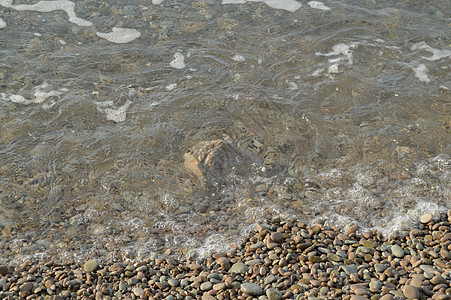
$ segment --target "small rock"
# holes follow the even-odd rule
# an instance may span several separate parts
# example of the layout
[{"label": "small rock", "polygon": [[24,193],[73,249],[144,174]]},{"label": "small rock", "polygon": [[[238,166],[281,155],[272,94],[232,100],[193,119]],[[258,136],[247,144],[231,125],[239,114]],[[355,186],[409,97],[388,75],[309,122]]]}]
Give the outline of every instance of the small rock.
[{"label": "small rock", "polygon": [[353,273],[357,273],[357,266],[353,264],[349,265],[347,265],[341,266],[343,270],[344,270],[347,275],[349,275]]},{"label": "small rock", "polygon": [[259,296],[263,294],[263,290],[262,289],[258,284],[252,283],[242,283],[241,286],[241,291],[244,293],[246,293],[252,296]]},{"label": "small rock", "polygon": [[248,267],[243,263],[242,262],[238,262],[234,264],[229,270],[230,273],[244,274],[248,271]]},{"label": "small rock", "polygon": [[419,292],[417,288],[415,286],[411,285],[405,285],[403,290],[404,296],[408,299],[418,299],[419,297]]},{"label": "small rock", "polygon": [[396,257],[401,258],[404,256],[404,252],[402,248],[398,245],[393,245],[391,248],[391,250],[392,254]]},{"label": "small rock", "polygon": [[385,295],[378,299],[381,300],[393,300],[394,298],[392,295],[388,294]]},{"label": "small rock", "polygon": [[217,299],[213,296],[206,294],[204,294],[201,299],[202,300],[215,300]]},{"label": "small rock", "polygon": [[31,282],[27,282],[23,283],[20,287],[20,291],[23,292],[30,292],[33,287],[33,283]]},{"label": "small rock", "polygon": [[353,225],[352,225],[347,228],[347,232],[348,234],[355,233],[359,228],[359,226],[355,224]]},{"label": "small rock", "polygon": [[278,243],[282,241],[283,239],[283,235],[279,232],[272,232],[271,235],[271,240],[275,242],[276,243]]},{"label": "small rock", "polygon": [[442,277],[437,275],[435,276],[431,279],[430,280],[430,281],[432,284],[437,285],[445,282],[445,279]]},{"label": "small rock", "polygon": [[137,297],[143,297],[145,295],[145,291],[141,288],[140,287],[136,287],[134,288],[133,289],[133,294]]},{"label": "small rock", "polygon": [[270,288],[266,290],[266,296],[267,296],[269,300],[281,300],[282,298],[282,293],[277,290],[273,288]]},{"label": "small rock", "polygon": [[205,282],[200,285],[200,289],[203,291],[209,291],[212,287],[213,286],[211,282],[207,281],[208,282]]},{"label": "small rock", "polygon": [[8,267],[4,265],[0,265],[0,275],[6,275],[8,272]]},{"label": "small rock", "polygon": [[89,260],[91,261],[87,261],[84,265],[84,270],[87,272],[92,272],[96,270],[99,265],[99,263],[95,260]]},{"label": "small rock", "polygon": [[179,284],[179,280],[175,279],[176,278],[172,278],[168,280],[168,284],[173,287],[177,287]]},{"label": "small rock", "polygon": [[425,214],[420,217],[420,222],[424,224],[429,223],[432,219],[433,218],[432,214],[428,213]]}]

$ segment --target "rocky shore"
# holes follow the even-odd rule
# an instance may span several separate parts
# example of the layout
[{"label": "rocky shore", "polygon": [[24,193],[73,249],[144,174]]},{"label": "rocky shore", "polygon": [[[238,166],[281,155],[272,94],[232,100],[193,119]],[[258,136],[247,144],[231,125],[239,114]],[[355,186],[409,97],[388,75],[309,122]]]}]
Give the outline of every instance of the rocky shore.
[{"label": "rocky shore", "polygon": [[403,234],[386,238],[376,231],[361,233],[355,224],[343,230],[334,227],[329,228],[323,224],[309,225],[292,220],[273,219],[256,225],[256,230],[242,244],[232,248],[228,253],[216,253],[206,259],[191,260],[187,258],[175,259],[170,250],[160,256],[136,263],[103,263],[93,260],[80,264],[57,265],[52,262],[28,262],[19,266],[7,265],[0,266],[0,299],[135,299],[139,298],[162,299],[325,299],[451,299],[451,209],[446,212],[421,215],[417,228]]}]

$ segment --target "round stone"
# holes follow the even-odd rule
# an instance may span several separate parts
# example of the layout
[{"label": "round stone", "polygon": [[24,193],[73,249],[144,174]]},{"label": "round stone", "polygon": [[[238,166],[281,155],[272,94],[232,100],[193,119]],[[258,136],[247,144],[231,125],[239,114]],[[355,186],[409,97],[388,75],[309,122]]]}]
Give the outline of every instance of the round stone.
[{"label": "round stone", "polygon": [[143,297],[145,295],[145,291],[141,288],[139,287],[135,287],[133,290],[133,294],[137,297]]},{"label": "round stone", "polygon": [[243,263],[241,262],[237,262],[231,267],[229,271],[232,273],[243,274],[244,274],[248,271],[248,267]]},{"label": "round stone", "polygon": [[347,232],[348,234],[355,233],[359,228],[359,226],[355,224],[353,225],[352,225],[347,228]]},{"label": "round stone", "polygon": [[381,300],[393,300],[394,298],[391,294],[387,294],[385,295],[378,299]]},{"label": "round stone", "polygon": [[91,261],[87,261],[84,265],[84,270],[87,272],[92,272],[96,270],[99,265],[99,263],[95,260],[89,260]]},{"label": "round stone", "polygon": [[241,291],[252,296],[258,296],[262,295],[263,291],[261,287],[257,284],[253,283],[242,283],[241,286]]},{"label": "round stone", "polygon": [[428,213],[425,214],[420,217],[420,222],[424,224],[429,223],[432,219],[433,218],[432,214]]},{"label": "round stone", "polygon": [[404,252],[402,248],[398,245],[393,245],[391,248],[391,250],[392,254],[396,257],[401,258],[404,256]]},{"label": "round stone", "polygon": [[415,286],[411,285],[406,285],[403,290],[404,296],[408,299],[418,299],[419,297],[419,292],[417,288]]},{"label": "round stone", "polygon": [[278,243],[282,241],[283,239],[283,235],[279,232],[275,232],[271,233],[271,240],[275,242],[276,243]]},{"label": "round stone", "polygon": [[281,300],[282,298],[282,293],[277,290],[273,288],[270,288],[266,290],[266,295],[269,300]]},{"label": "round stone", "polygon": [[168,280],[168,284],[173,287],[177,287],[179,284],[179,280],[175,279],[176,278],[172,278]]},{"label": "round stone", "polygon": [[200,285],[200,289],[203,291],[207,291],[211,289],[212,287],[212,283],[208,281],[206,282],[205,282]]}]

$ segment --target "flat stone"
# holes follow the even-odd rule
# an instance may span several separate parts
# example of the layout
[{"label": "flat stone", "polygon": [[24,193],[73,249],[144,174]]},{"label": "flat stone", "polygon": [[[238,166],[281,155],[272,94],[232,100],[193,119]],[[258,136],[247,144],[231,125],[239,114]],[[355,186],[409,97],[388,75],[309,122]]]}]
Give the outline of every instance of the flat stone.
[{"label": "flat stone", "polygon": [[340,262],[342,259],[343,258],[338,255],[333,253],[328,253],[327,255],[328,259],[333,261],[336,262]]},{"label": "flat stone", "polygon": [[424,224],[429,223],[431,221],[433,217],[431,213],[427,213],[423,215],[420,218],[420,222]]},{"label": "flat stone", "polygon": [[370,248],[375,248],[377,245],[378,244],[373,241],[369,240],[363,240],[359,243],[365,247]]},{"label": "flat stone", "polygon": [[442,277],[437,275],[435,276],[431,279],[430,280],[431,283],[435,285],[442,284],[440,283],[445,283],[445,279]]},{"label": "flat stone", "polygon": [[213,286],[211,282],[207,281],[208,282],[205,282],[200,285],[200,289],[203,291],[207,291],[213,288],[211,287]]},{"label": "flat stone", "polygon": [[33,283],[31,282],[27,282],[23,283],[20,287],[20,291],[23,292],[30,292],[33,287]]},{"label": "flat stone", "polygon": [[393,300],[394,298],[392,295],[388,294],[385,295],[378,299],[381,300]]},{"label": "flat stone", "polygon": [[382,287],[382,285],[380,281],[378,280],[374,281],[370,281],[369,285],[370,289],[372,289],[376,291],[380,291]]},{"label": "flat stone", "polygon": [[429,265],[420,265],[420,268],[425,272],[431,273],[436,272],[438,272],[438,270],[434,268]]},{"label": "flat stone", "polygon": [[368,298],[364,296],[352,295],[350,299],[353,300],[368,300]]},{"label": "flat stone", "polygon": [[374,266],[375,270],[377,273],[381,273],[385,271],[389,266],[388,264],[375,264]]},{"label": "flat stone", "polygon": [[349,275],[353,273],[357,273],[357,266],[353,264],[349,265],[347,265],[341,266],[343,270],[344,270],[347,275]]},{"label": "flat stone", "polygon": [[404,252],[402,248],[398,245],[393,245],[391,248],[391,250],[392,254],[396,257],[401,258],[404,256]]},{"label": "flat stone", "polygon": [[412,278],[410,282],[410,285],[412,285],[418,288],[420,288],[422,284],[422,280],[419,278]]},{"label": "flat stone", "polygon": [[140,287],[136,287],[134,288],[133,289],[133,294],[137,297],[143,297],[145,295],[145,291],[141,288]]},{"label": "flat stone", "polygon": [[216,300],[216,297],[206,294],[204,294],[201,299],[202,300]]},{"label": "flat stone", "polygon": [[264,279],[264,283],[265,285],[270,284],[277,280],[277,277],[271,274],[269,275]]},{"label": "flat stone", "polygon": [[347,231],[348,234],[355,233],[359,228],[359,226],[354,224],[354,225],[349,226],[346,231]]},{"label": "flat stone", "polygon": [[418,299],[420,294],[419,293],[418,289],[415,286],[411,285],[405,285],[403,289],[403,292],[404,296],[408,299]]},{"label": "flat stone", "polygon": [[252,296],[259,296],[263,294],[263,290],[262,289],[258,284],[252,283],[242,283],[241,286],[241,291]]},{"label": "flat stone", "polygon": [[243,263],[242,262],[238,262],[234,264],[229,270],[230,273],[244,274],[248,271],[248,267]]},{"label": "flat stone", "polygon": [[84,265],[84,270],[87,272],[92,272],[96,270],[99,265],[99,263],[95,260],[91,260],[87,261]]},{"label": "flat stone", "polygon": [[266,290],[266,295],[269,300],[281,300],[282,298],[282,293],[277,290],[273,288],[270,288]]}]

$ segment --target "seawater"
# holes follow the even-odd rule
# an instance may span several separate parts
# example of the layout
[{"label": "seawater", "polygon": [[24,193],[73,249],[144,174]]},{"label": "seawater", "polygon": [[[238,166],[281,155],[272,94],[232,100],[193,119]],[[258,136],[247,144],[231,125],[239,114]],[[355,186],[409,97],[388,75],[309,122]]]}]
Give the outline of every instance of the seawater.
[{"label": "seawater", "polygon": [[[451,209],[450,174],[450,77],[449,2],[436,0],[424,2],[356,1],[236,0],[174,1],[22,1],[0,0],[0,230],[1,263],[50,258],[63,262],[93,258],[104,260],[138,259],[169,248],[186,255],[202,256],[210,251],[224,251],[240,241],[256,221],[277,216],[344,227],[356,223],[364,230],[375,228],[388,235],[411,228],[420,214]],[[209,170],[187,166],[186,153],[212,153],[208,145],[227,144]]]}]

